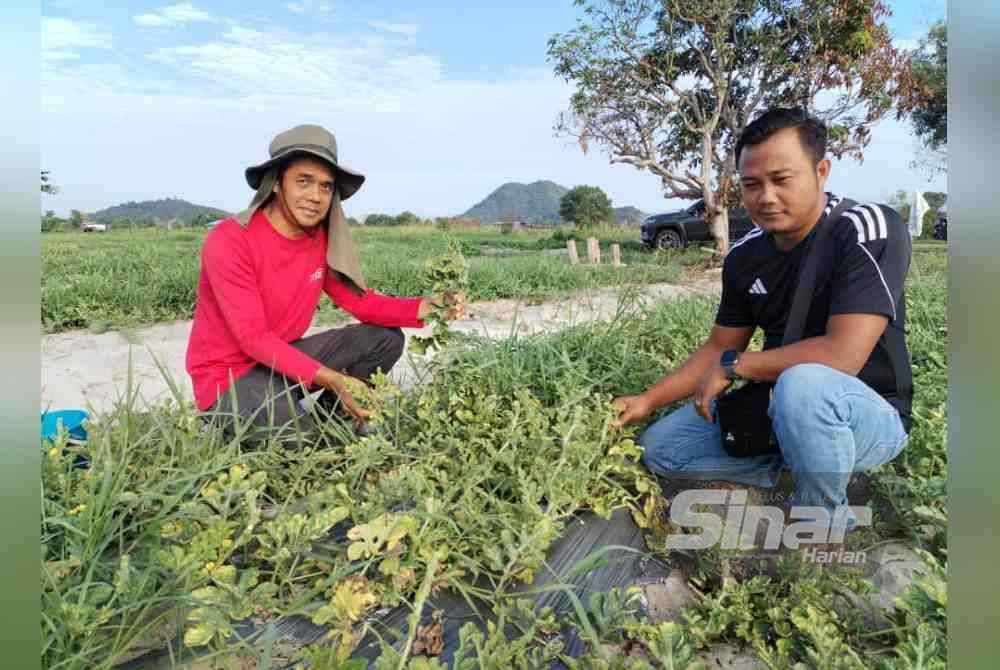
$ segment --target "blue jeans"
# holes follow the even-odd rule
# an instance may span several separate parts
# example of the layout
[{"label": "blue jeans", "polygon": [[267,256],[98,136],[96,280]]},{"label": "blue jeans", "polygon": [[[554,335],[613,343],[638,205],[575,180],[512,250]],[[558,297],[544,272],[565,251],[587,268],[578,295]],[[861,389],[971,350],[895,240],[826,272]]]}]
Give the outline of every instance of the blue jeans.
[{"label": "blue jeans", "polygon": [[[729,481],[767,488],[775,486],[782,468],[790,470],[796,486],[790,504],[821,506],[832,516],[838,506],[848,505],[846,491],[852,472],[867,470],[893,460],[906,445],[908,437],[897,410],[871,388],[857,378],[820,364],[800,364],[785,370],[778,378],[768,410],[780,449],[780,454],[743,458],[730,457],[723,448],[719,426],[700,417],[690,403],[653,423],[640,435],[639,442],[644,449],[643,462],[653,473],[670,478]],[[855,526],[855,515],[847,514],[847,527]]]}]

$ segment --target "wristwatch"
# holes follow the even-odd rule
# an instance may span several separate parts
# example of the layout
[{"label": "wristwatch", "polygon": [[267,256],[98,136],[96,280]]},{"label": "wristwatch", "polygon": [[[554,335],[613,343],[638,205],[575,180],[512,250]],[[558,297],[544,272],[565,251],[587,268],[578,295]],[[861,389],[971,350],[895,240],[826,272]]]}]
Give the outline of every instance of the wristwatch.
[{"label": "wristwatch", "polygon": [[729,380],[734,381],[742,378],[736,373],[735,368],[739,359],[739,351],[733,350],[727,350],[721,355],[720,364]]}]

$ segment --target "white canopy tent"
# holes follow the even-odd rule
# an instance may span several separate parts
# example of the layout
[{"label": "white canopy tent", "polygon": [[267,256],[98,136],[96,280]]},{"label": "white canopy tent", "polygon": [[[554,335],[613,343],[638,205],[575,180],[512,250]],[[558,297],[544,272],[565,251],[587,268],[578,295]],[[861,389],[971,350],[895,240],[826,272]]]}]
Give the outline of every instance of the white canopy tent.
[{"label": "white canopy tent", "polygon": [[913,190],[908,225],[911,237],[919,237],[922,231],[922,223],[924,214],[928,211],[929,207],[922,194],[918,190]]}]

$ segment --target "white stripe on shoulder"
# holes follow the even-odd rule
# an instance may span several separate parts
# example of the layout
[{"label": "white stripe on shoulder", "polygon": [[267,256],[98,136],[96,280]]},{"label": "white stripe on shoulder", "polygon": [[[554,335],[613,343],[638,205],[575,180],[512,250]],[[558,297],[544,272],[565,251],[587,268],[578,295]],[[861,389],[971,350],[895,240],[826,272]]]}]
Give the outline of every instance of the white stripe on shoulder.
[{"label": "white stripe on shoulder", "polygon": [[843,215],[853,223],[857,233],[858,243],[862,243],[866,241],[865,230],[864,225],[858,215],[852,211],[848,211]]},{"label": "white stripe on shoulder", "polygon": [[885,217],[879,205],[875,204],[865,204],[864,207],[866,211],[870,211],[874,216],[878,229],[878,234],[876,239],[886,239],[888,235],[887,227]]},{"label": "white stripe on shoulder", "polygon": [[755,238],[760,236],[764,231],[760,228],[755,226],[751,231],[746,234],[741,238],[730,246],[729,252],[731,253],[734,249],[748,241]]},{"label": "white stripe on shoulder", "polygon": [[872,255],[864,245],[859,242],[858,245],[866,254],[875,266],[881,281],[887,293],[893,316],[892,320],[896,321],[896,310],[894,301],[890,290],[879,266]]},{"label": "white stripe on shoulder", "polygon": [[877,230],[875,220],[873,216],[869,210],[863,206],[859,206],[851,209],[861,215],[867,225],[867,236],[868,242],[877,238]]},{"label": "white stripe on shoulder", "polygon": [[838,196],[833,196],[828,198],[828,202],[824,210],[824,216],[828,216],[833,210],[840,202],[842,198]]}]

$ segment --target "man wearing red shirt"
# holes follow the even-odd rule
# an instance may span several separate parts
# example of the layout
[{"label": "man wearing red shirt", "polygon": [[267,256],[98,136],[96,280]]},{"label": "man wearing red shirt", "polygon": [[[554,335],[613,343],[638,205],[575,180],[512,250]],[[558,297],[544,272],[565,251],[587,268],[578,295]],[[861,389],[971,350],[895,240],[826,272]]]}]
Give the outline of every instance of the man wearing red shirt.
[{"label": "man wearing red shirt", "polygon": [[[246,170],[247,182],[257,192],[247,210],[218,224],[207,236],[203,245],[196,308],[186,356],[186,368],[192,379],[197,409],[225,420],[238,417],[259,427],[280,427],[295,419],[299,430],[312,429],[312,418],[302,406],[304,391],[323,389],[322,405],[329,410],[338,405],[362,428],[368,413],[356,403],[345,384],[345,375],[365,380],[378,369],[388,372],[403,353],[404,339],[400,327],[420,328],[433,307],[430,298],[392,298],[366,287],[340,204],[362,185],[365,177],[339,163],[335,137],[321,126],[305,125],[280,133],[271,143],[269,160]],[[362,323],[304,338],[323,293]],[[456,319],[464,313],[464,295],[442,297],[449,310],[447,318]]]}]

